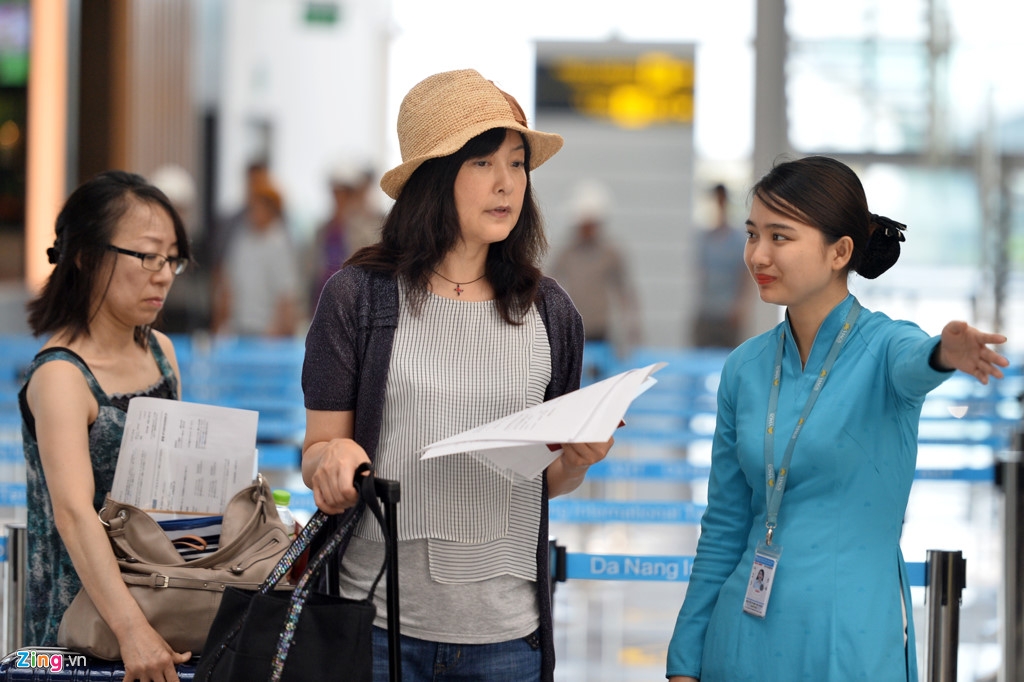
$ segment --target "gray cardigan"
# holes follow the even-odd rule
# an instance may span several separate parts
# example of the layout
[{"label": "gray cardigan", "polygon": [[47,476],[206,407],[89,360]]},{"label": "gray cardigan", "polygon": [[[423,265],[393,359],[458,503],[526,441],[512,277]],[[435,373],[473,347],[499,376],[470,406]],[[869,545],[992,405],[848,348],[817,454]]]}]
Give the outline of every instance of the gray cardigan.
[{"label": "gray cardigan", "polygon": [[[372,461],[375,456],[381,428],[385,389],[399,305],[397,282],[392,276],[347,266],[334,275],[325,286],[307,335],[302,381],[306,409],[355,412],[354,438],[366,451]],[[584,336],[582,319],[568,296],[554,280],[545,277],[539,283],[536,304],[545,326],[551,351],[551,379],[545,392],[545,401],[580,388]],[[548,488],[545,474],[541,520],[537,548],[537,592],[543,660],[542,680],[553,681],[554,652],[548,543]]]}]

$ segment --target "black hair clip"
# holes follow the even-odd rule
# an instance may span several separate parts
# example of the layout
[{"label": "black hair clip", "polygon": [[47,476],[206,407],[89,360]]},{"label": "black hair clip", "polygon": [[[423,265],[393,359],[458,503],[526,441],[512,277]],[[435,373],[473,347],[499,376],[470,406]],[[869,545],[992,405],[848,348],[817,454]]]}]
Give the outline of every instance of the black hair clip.
[{"label": "black hair clip", "polygon": [[905,241],[905,235],[902,233],[908,228],[905,224],[898,222],[887,217],[876,214],[872,214],[872,221],[882,228],[884,236],[901,242]]},{"label": "black hair clip", "polygon": [[60,256],[60,253],[57,248],[53,247],[49,247],[46,252],[48,259],[49,264],[58,264]]}]

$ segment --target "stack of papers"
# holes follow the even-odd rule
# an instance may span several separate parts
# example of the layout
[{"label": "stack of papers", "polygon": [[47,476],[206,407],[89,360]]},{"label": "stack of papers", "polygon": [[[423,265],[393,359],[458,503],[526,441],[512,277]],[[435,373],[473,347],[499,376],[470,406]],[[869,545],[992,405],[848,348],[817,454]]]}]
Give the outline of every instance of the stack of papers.
[{"label": "stack of papers", "polygon": [[652,375],[667,363],[656,363],[646,367],[630,370],[564,395],[426,446],[422,451],[421,460],[459,453],[474,452],[491,466],[511,476],[520,476],[529,479],[538,475],[561,454],[560,444],[607,442],[620,425],[629,406],[633,400],[656,383]]},{"label": "stack of papers", "polygon": [[112,499],[138,507],[160,520],[189,516],[221,515],[228,502],[237,492],[252,484],[257,470],[256,444],[258,413],[254,411],[158,398],[138,397],[130,401],[111,493]]}]

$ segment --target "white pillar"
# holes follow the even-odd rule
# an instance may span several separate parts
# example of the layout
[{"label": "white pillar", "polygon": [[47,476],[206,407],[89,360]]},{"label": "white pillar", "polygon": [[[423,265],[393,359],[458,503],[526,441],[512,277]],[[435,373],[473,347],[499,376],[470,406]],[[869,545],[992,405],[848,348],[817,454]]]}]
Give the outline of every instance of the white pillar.
[{"label": "white pillar", "polygon": [[[785,27],[786,0],[756,0],[756,16],[754,84],[754,142],[752,171],[754,183],[771,168],[779,157],[789,151],[785,69],[788,39]],[[747,331],[751,335],[770,329],[780,320],[782,309],[778,306],[759,302],[753,306]]]}]

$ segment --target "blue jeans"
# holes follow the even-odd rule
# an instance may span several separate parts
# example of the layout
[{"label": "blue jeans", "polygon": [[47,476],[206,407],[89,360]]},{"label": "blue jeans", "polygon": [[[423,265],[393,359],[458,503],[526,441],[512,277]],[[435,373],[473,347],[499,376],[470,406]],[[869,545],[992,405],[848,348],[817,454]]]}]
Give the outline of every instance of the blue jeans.
[{"label": "blue jeans", "polygon": [[[539,636],[535,633],[527,637],[493,644],[453,644],[432,642],[401,635],[401,675],[404,682],[446,682],[459,680],[497,682],[540,682],[541,654]],[[373,627],[373,682],[389,682],[389,664],[387,630]]]}]

